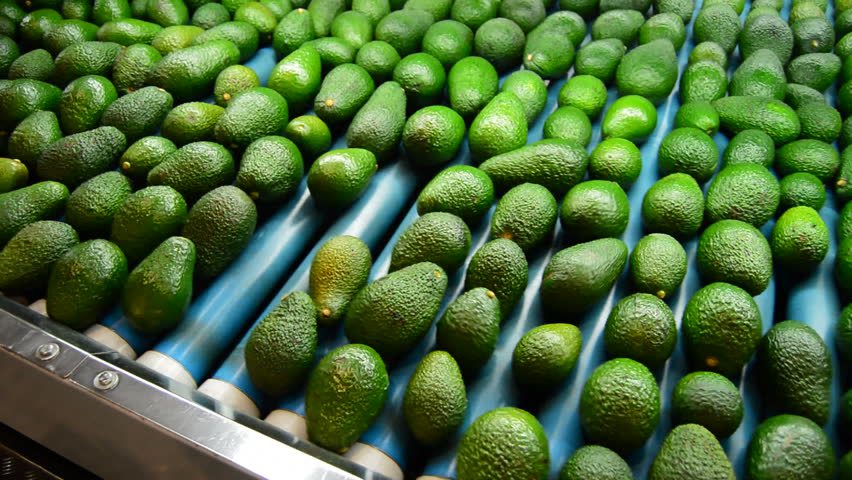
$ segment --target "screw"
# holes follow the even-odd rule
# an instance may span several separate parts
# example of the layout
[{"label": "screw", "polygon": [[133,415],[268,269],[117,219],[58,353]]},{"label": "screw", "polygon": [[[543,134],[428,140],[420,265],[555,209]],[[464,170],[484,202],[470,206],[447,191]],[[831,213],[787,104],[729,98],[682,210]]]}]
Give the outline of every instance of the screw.
[{"label": "screw", "polygon": [[94,387],[99,390],[104,391],[110,390],[114,388],[118,385],[119,381],[119,376],[116,372],[107,370],[108,371],[103,371],[96,375],[94,379]]},{"label": "screw", "polygon": [[35,354],[38,360],[45,361],[51,360],[57,356],[60,352],[60,348],[58,344],[50,342],[51,343],[46,343],[39,346],[36,351]]}]

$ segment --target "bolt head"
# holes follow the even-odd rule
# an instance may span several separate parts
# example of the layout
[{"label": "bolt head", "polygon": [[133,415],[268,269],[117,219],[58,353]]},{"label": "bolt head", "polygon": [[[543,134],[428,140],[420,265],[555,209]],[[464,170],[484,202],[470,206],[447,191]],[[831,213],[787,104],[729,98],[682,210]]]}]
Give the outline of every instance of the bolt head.
[{"label": "bolt head", "polygon": [[110,390],[114,388],[118,385],[119,381],[119,376],[116,372],[107,370],[101,372],[95,376],[93,383],[95,388],[103,391]]},{"label": "bolt head", "polygon": [[42,361],[47,361],[52,359],[56,357],[60,352],[60,348],[58,344],[51,342],[40,345],[38,348],[37,347],[35,354],[38,359]]}]

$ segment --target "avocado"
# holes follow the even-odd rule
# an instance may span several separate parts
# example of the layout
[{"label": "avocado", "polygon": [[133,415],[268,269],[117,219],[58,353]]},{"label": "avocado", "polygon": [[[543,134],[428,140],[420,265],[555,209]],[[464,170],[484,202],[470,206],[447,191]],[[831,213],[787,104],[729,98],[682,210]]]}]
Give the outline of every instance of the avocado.
[{"label": "avocado", "polygon": [[571,106],[576,108],[583,112],[588,118],[592,119],[598,117],[606,103],[608,97],[606,86],[600,79],[591,75],[575,75],[566,82],[560,89],[558,95],[558,104],[560,107],[567,106]]},{"label": "avocado", "polygon": [[202,44],[197,44],[167,55],[159,62],[155,66],[149,75],[147,83],[160,87],[170,92],[178,102],[199,99],[210,93],[216,78],[223,69],[238,62],[240,57],[239,49],[233,42],[222,39],[208,41]]},{"label": "avocado", "polygon": [[346,148],[333,150],[317,158],[311,166],[307,180],[308,188],[314,201],[321,207],[333,209],[346,207],[355,201],[368,186],[377,168],[376,156],[368,150],[357,148]]},{"label": "avocado", "polygon": [[369,18],[372,26],[374,26],[383,18],[391,12],[391,6],[389,0],[353,0],[351,3],[351,10],[362,14]]},{"label": "avocado", "polygon": [[423,52],[431,55],[440,61],[445,68],[450,68],[459,61],[471,55],[474,37],[473,31],[467,26],[455,20],[442,20],[430,26],[423,38]]},{"label": "avocado", "polygon": [[414,53],[420,49],[422,40],[430,26],[434,23],[435,19],[430,13],[417,9],[405,9],[392,12],[381,19],[376,25],[374,33],[375,39],[386,42],[392,46],[398,52],[401,57]]},{"label": "avocado", "polygon": [[[640,29],[645,20],[644,15],[640,12],[630,9],[616,9],[601,13],[596,17],[591,28],[592,40],[615,39],[620,40],[624,46],[632,44],[637,38]],[[604,59],[610,61],[610,59]]]},{"label": "avocado", "polygon": [[570,189],[563,200],[560,210],[560,224],[571,240],[581,242],[608,237],[620,237],[626,228],[629,220],[629,206],[628,199],[624,191],[617,183],[604,180],[590,180],[579,183]]},{"label": "avocado", "polygon": [[187,211],[186,203],[179,193],[171,187],[161,186],[154,186],[141,189],[129,195],[114,216],[112,222],[110,240],[119,246],[132,265],[143,259],[162,242],[169,237],[177,234],[186,219]]},{"label": "avocado", "polygon": [[171,329],[180,322],[192,298],[193,275],[196,254],[194,244],[186,238],[175,236],[165,240],[132,270],[123,289],[121,301],[123,311],[130,324],[140,331],[149,334],[158,334]]},{"label": "avocado", "polygon": [[330,35],[343,41],[357,51],[364,45],[372,40],[373,32],[373,25],[369,17],[361,12],[353,11],[347,11],[338,15],[334,19],[330,27]]},{"label": "avocado", "polygon": [[166,157],[163,161],[149,171],[147,179],[149,185],[166,185],[171,186],[191,201],[220,185],[229,184],[234,178],[235,173],[234,160],[229,151],[219,144],[211,142],[202,141],[187,144]]},{"label": "avocado", "polygon": [[[798,108],[808,103],[825,103],[826,100],[823,94],[816,90],[808,86],[791,83],[788,83],[787,90],[784,101],[790,106],[794,108]],[[838,105],[842,108],[842,103]]]},{"label": "avocado", "polygon": [[736,480],[733,468],[722,447],[712,433],[702,426],[695,424],[686,424],[675,427],[665,438],[651,466],[648,476],[648,480],[673,480],[685,478],[715,480]]},{"label": "avocado", "polygon": [[420,165],[439,165],[448,162],[454,158],[459,149],[464,138],[465,130],[464,121],[460,115],[448,107],[435,105],[423,108],[412,114],[406,122],[403,131],[403,142],[409,159]]},{"label": "avocado", "polygon": [[[761,314],[750,293],[734,285],[717,282],[705,286],[693,295],[686,307],[682,325],[687,356],[696,369],[715,371],[732,378],[739,374],[756,349],[761,337]],[[699,248],[699,263],[703,255],[703,238]]]},{"label": "avocado", "polygon": [[711,41],[705,41],[696,45],[690,53],[688,59],[688,66],[701,61],[709,61],[716,63],[724,69],[728,67],[728,54],[718,43]]},{"label": "avocado", "polygon": [[730,96],[714,100],[712,104],[719,114],[722,127],[735,134],[748,129],[757,129],[762,130],[766,133],[779,145],[787,143],[797,138],[801,130],[800,122],[793,109],[780,100],[762,97]]},{"label": "avocado", "polygon": [[623,138],[635,142],[642,142],[656,129],[657,119],[657,113],[653,103],[645,97],[637,95],[628,95],[617,98],[611,105],[604,115],[601,126],[602,135],[604,139],[613,138]]},{"label": "avocado", "polygon": [[637,146],[628,140],[617,138],[609,138],[600,142],[591,153],[589,160],[589,171],[591,179],[606,180],[618,183],[623,189],[627,190],[639,176],[642,166],[641,153]]},{"label": "avocado", "polygon": [[658,39],[646,44],[638,46],[626,53],[619,64],[616,73],[616,85],[621,95],[642,95],[656,104],[661,103],[671,92],[677,80],[678,74],[676,53],[671,42],[664,39]]},{"label": "avocado", "polygon": [[400,60],[400,57],[396,50],[389,44],[385,42],[376,40],[368,43],[359,49],[356,55],[355,63],[366,70],[374,80],[376,82],[383,82],[391,77],[394,69]]},{"label": "avocado", "polygon": [[275,203],[280,201],[295,190],[304,173],[302,156],[295,144],[291,141],[281,136],[266,136],[258,139],[249,144],[242,156],[236,179],[236,186],[242,189],[254,200],[261,203]]},{"label": "avocado", "polygon": [[476,116],[471,124],[468,136],[471,155],[480,162],[501,154],[517,149],[525,145],[527,137],[527,124],[523,106],[517,96],[510,92],[501,92],[494,97]]},{"label": "avocado", "polygon": [[559,480],[590,480],[594,479],[609,480],[633,480],[633,475],[629,465],[618,454],[607,448],[597,445],[587,445],[577,449],[568,459],[560,471]]},{"label": "avocado", "polygon": [[8,155],[19,160],[26,165],[29,170],[35,173],[38,159],[47,147],[61,138],[62,134],[56,114],[50,111],[37,111],[26,117],[14,130],[9,137],[8,146]]},{"label": "avocado", "polygon": [[115,171],[109,171],[89,179],[74,190],[69,197],[66,206],[65,221],[72,226],[82,235],[88,237],[103,237],[109,234],[114,216],[122,206],[127,197],[132,193],[132,186],[130,180],[119,172]]},{"label": "avocado", "polygon": [[318,37],[327,37],[330,33],[331,25],[333,21],[337,16],[345,11],[347,6],[345,0],[313,0],[308,5],[308,11],[311,15],[312,23],[314,31]]},{"label": "avocado", "polygon": [[499,6],[499,2],[492,0],[455,0],[451,9],[451,18],[466,25],[474,31],[487,21],[497,16]]},{"label": "avocado", "polygon": [[[40,45],[45,34],[61,22],[62,18],[58,12],[52,9],[44,8],[31,11],[18,22],[18,35],[22,44],[31,48],[35,46]],[[97,23],[97,11],[96,13],[96,24]]]},{"label": "avocado", "polygon": [[45,288],[51,267],[60,258],[71,248],[78,243],[78,236],[72,227],[66,223],[55,221],[48,220],[32,222],[24,227],[12,237],[0,252],[0,289],[7,294],[18,292],[34,291],[38,292]]},{"label": "avocado", "polygon": [[367,101],[374,91],[375,85],[368,72],[358,65],[352,64],[345,64],[334,68],[325,76],[314,103],[314,108],[316,115],[329,124],[337,124],[345,122],[353,118],[357,112]]},{"label": "avocado", "polygon": [[678,238],[689,238],[696,234],[702,225],[704,212],[704,197],[701,188],[693,177],[682,173],[675,173],[662,178],[652,185],[643,198],[642,211],[643,222],[646,229],[652,232],[658,232],[668,234]]},{"label": "avocado", "polygon": [[146,83],[148,76],[155,66],[162,58],[161,54],[152,46],[141,44],[136,44],[123,49],[116,58],[112,74],[112,80],[118,92],[122,94],[127,94],[143,88]]},{"label": "avocado", "polygon": [[772,257],[769,244],[763,235],[753,225],[737,220],[727,219],[713,223],[701,235],[696,256],[699,271],[706,282],[728,282],[746,290],[752,295],[758,295],[766,289],[772,274]]},{"label": "avocado", "polygon": [[38,176],[43,179],[61,182],[72,188],[100,173],[115,167],[118,159],[125,149],[127,143],[124,134],[115,127],[105,126],[64,137],[55,142],[45,149],[37,163]]},{"label": "avocado", "polygon": [[252,69],[243,65],[231,65],[220,72],[214,84],[214,97],[217,105],[224,108],[229,104],[230,100],[239,94],[246,91],[260,86],[260,81],[256,72]]},{"label": "avocado", "polygon": [[122,132],[130,143],[138,139],[155,133],[172,107],[174,102],[171,94],[162,88],[150,86],[142,88],[126,95],[111,103],[104,112],[101,118],[101,124],[105,126],[113,126]]},{"label": "avocado", "polygon": [[286,101],[290,111],[300,111],[305,110],[319,90],[322,79],[322,70],[320,54],[315,49],[310,47],[303,47],[292,52],[279,62],[271,71],[267,86],[281,95]]},{"label": "avocado", "polygon": [[452,301],[437,324],[436,335],[437,347],[450,353],[464,372],[470,374],[479,370],[490,358],[495,348],[500,330],[501,313],[500,302],[492,291],[482,287],[470,289]]},{"label": "avocado", "polygon": [[555,225],[557,214],[557,203],[552,194],[543,186],[530,183],[524,183],[514,187],[504,194],[498,203],[491,221],[491,238],[502,238],[512,240],[525,251],[529,251],[543,242],[550,236]]},{"label": "avocado", "polygon": [[762,49],[768,49],[773,52],[781,63],[786,65],[790,60],[793,49],[793,32],[784,20],[775,15],[761,15],[747,21],[741,33],[740,42],[740,49],[744,58],[748,58],[756,52]]},{"label": "avocado", "polygon": [[710,431],[713,435],[720,439],[726,438],[733,434],[740,426],[743,416],[743,399],[737,387],[727,378],[717,373],[700,371],[690,373],[681,378],[676,385],[672,394],[671,404],[673,421],[677,424],[698,424]]},{"label": "avocado", "polygon": [[720,120],[717,112],[709,102],[705,101],[695,101],[684,105],[679,108],[675,118],[674,128],[693,127],[703,131],[709,135],[715,135],[719,128],[720,124]]},{"label": "avocado", "polygon": [[20,49],[14,39],[4,35],[0,35],[0,75],[5,79],[9,68],[16,58],[17,59],[20,55]]},{"label": "avocado", "polygon": [[774,52],[767,49],[760,49],[748,56],[733,73],[729,87],[730,95],[741,96],[772,97],[782,101],[785,96],[787,83],[783,66]]},{"label": "avocado", "polygon": [[163,27],[182,25],[189,23],[189,10],[186,4],[183,0],[148,0],[146,7],[146,14],[149,19]]},{"label": "avocado", "polygon": [[451,355],[443,351],[433,351],[422,358],[408,382],[403,400],[402,408],[406,424],[417,441],[424,445],[436,445],[445,440],[458,429],[464,419],[468,404],[465,385],[458,365]]},{"label": "avocado", "polygon": [[819,211],[826,201],[826,189],[822,182],[815,176],[809,173],[803,172],[799,172],[785,176],[780,182],[780,210],[783,211],[796,206],[807,206]]},{"label": "avocado", "polygon": [[801,138],[810,138],[822,141],[827,143],[831,143],[839,137],[842,129],[842,119],[840,113],[834,108],[825,103],[819,102],[809,102],[799,107],[796,112],[801,124]]},{"label": "avocado", "polygon": [[674,13],[657,13],[646,21],[639,30],[639,44],[645,44],[660,39],[668,39],[673,45],[675,50],[679,50],[683,45],[685,41],[686,33],[684,24],[680,16]]},{"label": "avocado", "polygon": [[697,102],[711,102],[717,99],[724,97],[728,88],[728,79],[724,68],[716,62],[708,60],[704,60],[688,65],[684,73],[681,82],[679,95],[682,102],[686,104]]},{"label": "avocado", "polygon": [[818,140],[810,139],[801,139],[789,143],[777,149],[776,154],[776,168],[781,175],[786,175],[797,172],[803,172],[812,173],[823,181],[828,182],[835,178],[841,164],[838,152],[832,145]]},{"label": "avocado", "polygon": [[842,245],[842,242],[852,235],[852,207],[850,207],[851,202],[847,202],[847,203],[840,212],[840,217],[837,228],[837,234],[838,240]]},{"label": "avocado", "polygon": [[458,269],[464,262],[470,249],[471,237],[470,230],[461,218],[447,212],[431,212],[423,215],[413,222],[399,237],[393,249],[391,257],[390,270],[392,272],[411,265],[423,262],[432,262],[438,265],[446,272],[451,273]]},{"label": "avocado", "polygon": [[165,55],[192,45],[196,37],[203,33],[204,29],[198,26],[192,25],[173,25],[165,28],[158,32],[151,41],[151,46],[157,50],[160,54]]},{"label": "avocado", "polygon": [[330,129],[321,119],[314,115],[304,115],[295,118],[289,122],[285,132],[285,136],[296,144],[302,154],[304,160],[311,161],[329,150],[332,141]]},{"label": "avocado", "polygon": [[286,295],[252,330],[244,350],[246,368],[253,384],[260,390],[270,396],[279,397],[300,387],[307,377],[314,362],[317,346],[317,310],[310,296],[306,293],[297,291]]},{"label": "avocado", "polygon": [[658,297],[645,293],[636,293],[620,300],[609,314],[604,332],[604,341],[606,350],[610,357],[623,357],[635,360],[650,368],[656,368],[663,364],[671,355],[677,341],[677,330],[671,309]]},{"label": "avocado", "polygon": [[820,336],[811,327],[794,320],[788,320],[774,325],[760,342],[757,358],[757,364],[763,386],[773,394],[767,397],[781,411],[804,416],[821,425],[827,421],[831,404],[832,361],[827,347]]},{"label": "avocado", "polygon": [[344,327],[347,338],[353,343],[365,343],[376,349],[382,356],[390,361],[397,358],[410,351],[427,332],[438,310],[447,286],[447,275],[438,265],[428,262],[423,262],[406,267],[391,273],[361,289],[350,302],[344,322]]},{"label": "avocado", "polygon": [[334,326],[343,318],[350,303],[357,292],[366,286],[372,263],[371,253],[367,245],[357,237],[342,235],[330,239],[321,246],[312,260],[309,280],[310,292],[317,309],[317,321],[324,326]]},{"label": "avocado", "polygon": [[513,241],[503,238],[498,238],[488,242],[478,249],[473,256],[468,266],[465,287],[469,289],[484,287],[493,292],[500,302],[500,310],[504,316],[509,314],[526,289],[528,277],[527,262],[522,249]]},{"label": "avocado", "polygon": [[694,24],[694,41],[697,43],[708,41],[712,41],[718,44],[722,47],[730,54],[737,45],[738,38],[740,33],[740,20],[738,15],[732,7],[726,4],[714,4],[701,9],[695,19]]},{"label": "avocado", "polygon": [[435,104],[442,94],[446,78],[446,74],[443,67],[439,61],[430,55],[422,52],[412,54],[405,57],[395,66],[393,73],[393,79],[402,86],[406,93],[410,104],[413,109]]},{"label": "avocado", "polygon": [[655,430],[660,417],[660,393],[653,375],[644,365],[633,360],[625,358],[617,358],[603,363],[595,369],[584,385],[580,401],[580,418],[585,436],[590,442],[612,448],[618,451],[628,451],[640,447]]},{"label": "avocado", "polygon": [[574,325],[562,323],[553,323],[536,327],[523,335],[514,348],[512,358],[512,371],[515,382],[525,389],[529,389],[536,392],[545,392],[554,390],[563,384],[573,369],[578,359],[582,345],[582,337],[579,329]]},{"label": "avocado", "polygon": [[482,170],[466,165],[457,165],[445,169],[438,173],[423,189],[420,193],[417,200],[417,211],[421,215],[431,212],[446,212],[459,216],[470,225],[475,225],[489,210],[494,200],[494,189],[492,181]]},{"label": "avocado", "polygon": [[263,87],[255,87],[239,94],[229,102],[224,112],[215,125],[214,132],[217,140],[222,144],[234,148],[243,148],[253,141],[264,136],[283,133],[288,121],[288,107],[285,99],[274,90]]},{"label": "avocado", "polygon": [[28,78],[34,80],[49,81],[55,67],[53,57],[47,50],[41,49],[37,49],[23,54],[13,61],[8,69],[7,78],[11,80]]},{"label": "avocado", "polygon": [[605,38],[598,40],[594,40],[584,45],[577,51],[575,61],[575,69],[577,74],[582,75],[590,75],[598,78],[607,84],[614,76],[621,59],[623,58],[626,48],[623,42],[617,38]]},{"label": "avocado", "polygon": [[93,129],[100,124],[101,116],[118,97],[115,87],[107,78],[96,75],[85,75],[68,84],[59,101],[59,120],[66,134],[78,133]]},{"label": "avocado", "polygon": [[[836,346],[840,355],[844,360],[849,359],[852,352],[852,303],[843,308],[835,327],[836,337]],[[842,402],[841,418],[844,423],[843,427],[848,430],[852,416],[849,410],[850,402],[852,395],[848,391],[843,395]]]},{"label": "avocado", "polygon": [[711,223],[724,219],[732,219],[744,221],[760,228],[770,219],[773,218],[780,202],[780,187],[777,178],[763,166],[754,164],[739,164],[726,166],[716,176],[707,191],[705,207],[705,219]]},{"label": "avocado", "polygon": [[591,121],[585,113],[576,107],[570,106],[562,106],[553,111],[547,118],[543,126],[543,137],[547,139],[554,138],[569,140],[585,147],[589,144],[592,134],[592,128]]},{"label": "avocado", "polygon": [[798,56],[791,61],[787,67],[787,75],[790,82],[807,86],[821,92],[826,90],[835,80],[839,75],[841,68],[841,59],[836,55],[832,53],[811,53]]},{"label": "avocado", "polygon": [[307,42],[317,37],[313,27],[312,15],[308,10],[301,8],[297,8],[286,15],[279,23],[273,33],[273,48],[278,55],[283,56],[288,55],[299,48]]},{"label": "avocado", "polygon": [[100,25],[114,20],[131,17],[131,13],[130,6],[127,0],[94,0],[92,10],[92,19],[95,24]]},{"label": "avocado", "polygon": [[486,59],[500,72],[505,71],[521,63],[525,41],[524,31],[514,22],[505,18],[494,18],[483,23],[476,31],[474,38],[474,51],[477,55]]},{"label": "avocado", "polygon": [[447,83],[450,106],[463,117],[472,118],[484,108],[498,92],[498,75],[496,70],[485,58],[474,56],[469,56],[458,61],[450,70]]},{"label": "avocado", "polygon": [[191,19],[191,24],[206,30],[231,20],[230,14],[223,5],[216,3],[207,3],[197,8],[193,13]]},{"label": "avocado", "polygon": [[628,254],[627,248],[622,240],[611,238],[605,238],[575,245],[559,251],[552,257],[543,274],[540,291],[542,303],[545,309],[555,314],[566,315],[577,315],[586,311],[608,292],[620,275],[626,263]]},{"label": "avocado", "polygon": [[310,375],[305,395],[305,405],[307,428],[310,441],[324,448],[341,453],[346,451],[369,427],[383,409],[389,386],[388,374],[383,360],[375,350],[364,344],[348,344],[332,350],[319,362]]},{"label": "avocado", "polygon": [[97,239],[87,241],[71,247],[52,267],[47,287],[46,302],[47,313],[51,318],[72,328],[80,330],[89,326],[97,321],[112,307],[128,277],[128,266],[126,258],[119,247],[107,240]]},{"label": "avocado", "polygon": [[545,187],[555,195],[560,196],[582,180],[589,162],[587,153],[580,145],[570,140],[554,139],[547,139],[492,157],[481,164],[479,168],[491,178],[497,191],[503,192],[521,183],[536,183]]},{"label": "avocado", "polygon": [[150,44],[153,39],[162,29],[160,25],[142,20],[130,18],[122,18],[105,23],[97,30],[97,40],[104,42],[113,42],[124,46],[128,46],[139,43],[146,44]]},{"label": "avocado", "polygon": [[328,71],[339,65],[350,63],[354,63],[357,50],[344,40],[334,37],[322,37],[308,42],[303,45],[312,47],[317,51],[320,56],[322,65],[324,71]]},{"label": "avocado", "polygon": [[388,160],[397,153],[399,144],[402,137],[406,114],[406,93],[401,85],[393,81],[389,81],[379,86],[355,116],[349,126],[346,134],[347,146],[351,148],[362,148],[370,151],[380,160]]},{"label": "avocado", "polygon": [[824,16],[815,18],[813,17],[799,20],[791,25],[793,36],[794,50],[798,55],[818,52],[827,53],[831,52],[834,47],[835,41],[835,33],[831,23]]},{"label": "avocado", "polygon": [[194,142],[215,140],[214,127],[225,110],[220,106],[203,102],[187,102],[179,105],[170,111],[163,120],[160,130],[162,136],[180,146]]},{"label": "avocado", "polygon": [[[504,478],[534,480],[546,480],[550,462],[548,440],[542,426],[534,416],[522,409],[511,407],[501,407],[487,412],[474,420],[461,439],[458,448],[456,469],[458,478],[476,480],[488,480],[498,478]],[[504,465],[512,465],[511,469],[507,469]]]},{"label": "avocado", "polygon": [[149,136],[141,139],[131,144],[118,161],[122,172],[135,180],[144,182],[147,178],[148,172],[154,167],[158,165],[169,155],[178,149],[173,142],[166,138],[158,136]]},{"label": "avocado", "polygon": [[639,240],[630,255],[630,277],[635,289],[641,292],[655,295],[661,299],[670,298],[679,287],[687,271],[687,259],[685,250],[678,241],[669,235],[661,233],[652,233]]},{"label": "avocado", "polygon": [[[29,174],[27,167],[19,159],[0,158],[0,193],[4,193],[21,188],[27,185]],[[485,177],[482,173],[481,175]]]},{"label": "avocado", "polygon": [[747,129],[739,132],[730,140],[723,154],[723,165],[727,166],[743,164],[755,164],[770,168],[774,162],[775,154],[775,145],[772,138],[766,133],[758,129]]},{"label": "avocado", "polygon": [[821,263],[828,251],[830,235],[826,225],[814,208],[806,206],[795,206],[784,212],[777,221],[772,231],[770,239],[774,261],[783,268],[794,271],[806,271]]},{"label": "avocado", "polygon": [[240,6],[234,14],[234,20],[240,22],[244,22],[253,26],[260,33],[260,42],[265,45],[271,41],[273,32],[279,21],[273,11],[264,4],[256,1],[251,1]]},{"label": "avocado", "polygon": [[54,86],[45,82],[29,79],[10,80],[7,87],[0,89],[0,109],[5,113],[0,120],[0,129],[8,131],[13,129],[19,123],[35,112],[42,110],[54,110],[58,106],[61,96],[61,90]]},{"label": "avocado", "polygon": [[[222,4],[226,9],[229,13],[231,15],[235,14],[236,10],[241,6],[249,2],[251,0],[222,0]],[[194,1],[204,1],[202,0],[191,0]]]},{"label": "avocado", "polygon": [[0,194],[0,232],[0,244],[4,244],[28,224],[38,221],[57,217],[62,211],[68,197],[68,189],[62,184],[51,181],[45,181],[5,193]]},{"label": "avocado", "polygon": [[547,87],[543,79],[536,73],[526,70],[518,70],[508,75],[504,80],[499,91],[514,93],[521,101],[528,125],[531,125],[542,112],[545,107],[547,99]]},{"label": "avocado", "polygon": [[259,44],[259,36],[258,32],[252,25],[245,22],[231,21],[216,26],[195,37],[192,45],[199,46],[212,41],[224,40],[228,40],[234,44],[240,52],[239,56],[240,62],[244,62],[251,58],[257,51]]},{"label": "avocado", "polygon": [[86,75],[98,75],[109,77],[112,71],[115,61],[122,49],[120,44],[109,42],[87,41],[70,45],[57,55],[53,75],[53,81],[59,85],[65,85],[74,79]]},{"label": "avocado", "polygon": [[570,38],[565,37],[564,33],[554,28],[538,27],[527,35],[523,53],[523,62],[524,68],[533,72],[546,79],[554,79],[565,75],[574,62],[574,46]]},{"label": "avocado", "polygon": [[755,480],[767,480],[781,478],[805,478],[815,480],[829,480],[833,478],[836,458],[830,441],[827,435],[816,423],[802,416],[785,414],[773,416],[765,420],[755,429],[748,447],[747,468],[748,478]]}]

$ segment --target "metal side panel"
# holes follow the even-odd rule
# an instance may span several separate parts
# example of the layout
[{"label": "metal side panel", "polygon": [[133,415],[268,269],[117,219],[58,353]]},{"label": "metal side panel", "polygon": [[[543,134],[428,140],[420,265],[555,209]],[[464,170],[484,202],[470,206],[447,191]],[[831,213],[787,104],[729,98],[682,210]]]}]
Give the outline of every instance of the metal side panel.
[{"label": "metal side panel", "polygon": [[235,413],[219,406],[215,411],[202,406],[203,398],[186,397],[163,387],[171,382],[141,368],[123,369],[101,357],[115,358],[115,354],[88,350],[80,345],[90,346],[78,335],[48,327],[46,331],[30,321],[30,312],[3,299],[0,310],[0,376],[5,386],[0,392],[0,421],[102,478],[252,479],[259,478],[345,480],[383,478],[262,424],[259,431],[235,420]]}]

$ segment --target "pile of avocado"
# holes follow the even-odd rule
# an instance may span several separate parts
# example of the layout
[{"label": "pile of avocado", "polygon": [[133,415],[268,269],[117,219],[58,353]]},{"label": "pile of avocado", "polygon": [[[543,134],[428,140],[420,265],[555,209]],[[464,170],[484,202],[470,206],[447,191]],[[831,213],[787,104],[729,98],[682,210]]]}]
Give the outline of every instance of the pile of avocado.
[{"label": "pile of avocado", "polygon": [[[548,439],[535,415],[508,404],[469,420],[466,384],[491,360],[502,328],[527,290],[530,262],[553,243],[557,221],[565,243],[548,260],[537,295],[549,323],[530,329],[516,344],[510,361],[514,383],[542,398],[565,386],[585,345],[576,323],[608,294],[626,271],[632,293],[615,303],[602,332],[608,356],[584,383],[579,411],[585,442],[563,465],[559,480],[634,478],[623,456],[642,447],[667,413],[674,424],[646,475],[651,480],[736,478],[720,442],[740,428],[744,403],[735,382],[753,358],[773,413],[753,432],[746,473],[752,480],[852,478],[852,452],[838,460],[823,428],[832,409],[839,409],[845,429],[852,431],[852,391],[832,406],[830,388],[836,366],[821,335],[796,319],[776,323],[765,335],[755,297],[766,289],[776,270],[797,283],[836,249],[836,283],[842,299],[852,297],[852,1],[837,1],[830,20],[828,0],[754,0],[748,12],[740,0],[611,0],[29,0],[0,2],[0,293],[25,302],[44,297],[49,317],[78,330],[97,322],[118,303],[131,324],[147,334],[163,334],[180,323],[196,290],[222,273],[250,242],[259,218],[286,203],[304,177],[316,207],[335,213],[348,208],[366,191],[377,169],[400,158],[415,165],[422,179],[415,220],[394,243],[389,274],[369,283],[373,254],[362,240],[344,235],[325,242],[312,261],[309,292],[291,292],[252,330],[245,352],[246,367],[255,386],[272,398],[304,390],[309,440],[334,452],[345,452],[383,411],[389,391],[389,369],[424,340],[435,321],[435,349],[420,360],[399,405],[411,436],[424,447],[438,447],[458,437],[457,479],[546,479],[551,469]],[[693,371],[680,380],[664,413],[656,377],[681,341]],[[678,320],[667,303],[680,288],[690,264],[696,266],[703,284]],[[852,309],[848,305],[837,322],[837,348],[845,360],[852,358]],[[621,238],[630,223],[630,199],[639,194],[644,237],[630,248]],[[321,330],[341,327],[350,343],[316,359]],[[279,59],[266,80],[242,64],[269,46]],[[450,276],[464,267],[464,292],[441,309]],[[659,121],[657,108],[675,92],[681,101],[672,126]],[[650,162],[659,178],[645,193],[630,190]],[[487,220],[492,239],[474,251],[470,230]],[[651,159],[639,147],[660,128],[668,131]],[[837,232],[829,232],[820,209],[840,210]],[[551,85],[559,84],[557,109],[544,112]],[[537,119],[543,119],[542,140],[526,144]],[[696,240],[695,263],[689,264],[683,243]],[[346,148],[329,150],[337,134],[345,136]],[[722,150],[714,137],[721,131],[729,138]],[[836,106],[825,94],[837,84]]]}]

